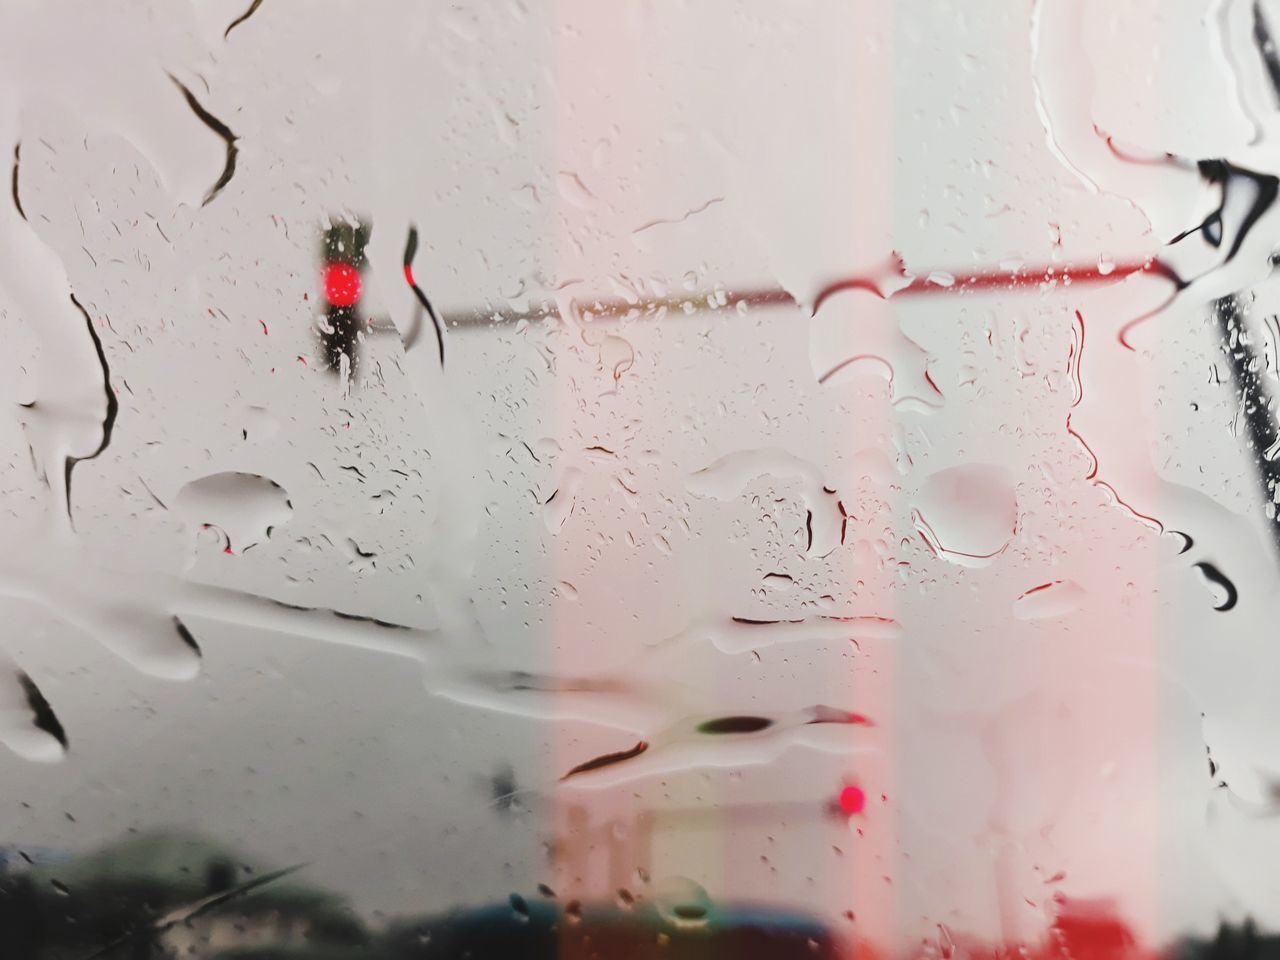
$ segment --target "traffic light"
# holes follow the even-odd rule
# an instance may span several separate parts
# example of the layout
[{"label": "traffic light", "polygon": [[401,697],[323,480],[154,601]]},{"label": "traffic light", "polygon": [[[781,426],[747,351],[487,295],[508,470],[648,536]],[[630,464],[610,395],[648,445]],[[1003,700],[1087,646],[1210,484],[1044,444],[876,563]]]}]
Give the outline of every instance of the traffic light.
[{"label": "traffic light", "polygon": [[[322,272],[321,277],[326,314],[320,333],[325,367],[342,372],[345,357],[347,377],[355,371],[362,336],[374,329],[360,306],[367,258],[365,252],[371,230],[369,223],[358,222],[330,225],[323,233],[321,247]],[[413,274],[413,264],[419,241],[416,227],[410,226],[403,261],[404,277],[419,304],[432,320],[440,364],[444,364],[444,331],[441,319]],[[414,346],[420,326],[420,313],[402,342],[406,351]],[[390,327],[379,327],[375,329],[395,329]]]},{"label": "traffic light", "polygon": [[866,802],[865,792],[857,785],[850,784],[844,786],[839,793],[838,802],[839,808],[845,815],[852,816],[860,813],[864,810]]},{"label": "traffic light", "polygon": [[350,376],[355,370],[361,336],[367,329],[367,322],[359,307],[363,284],[363,271],[366,265],[365,249],[369,238],[369,226],[363,223],[337,223],[324,230],[321,247],[323,293],[326,303],[325,321],[320,332],[323,356],[326,367],[344,373],[343,359],[346,359],[345,375]]},{"label": "traffic light", "polygon": [[867,800],[865,790],[857,784],[846,781],[833,796],[828,799],[825,804],[825,814],[832,819],[843,822],[861,814],[865,811]]}]

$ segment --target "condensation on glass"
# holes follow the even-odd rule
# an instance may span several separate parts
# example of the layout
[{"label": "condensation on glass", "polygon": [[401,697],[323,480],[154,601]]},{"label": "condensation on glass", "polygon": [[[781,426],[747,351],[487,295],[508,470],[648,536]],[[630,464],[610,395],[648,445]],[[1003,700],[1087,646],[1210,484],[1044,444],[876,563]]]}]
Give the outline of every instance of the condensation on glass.
[{"label": "condensation on glass", "polygon": [[1270,0],[938,2],[483,3],[53,0],[0,10],[0,144],[12,171],[0,211],[0,485],[0,954],[22,958],[151,957],[754,956],[979,957],[1001,950],[1063,960],[1256,947],[1280,921],[1279,559],[1279,194],[1280,4]]}]

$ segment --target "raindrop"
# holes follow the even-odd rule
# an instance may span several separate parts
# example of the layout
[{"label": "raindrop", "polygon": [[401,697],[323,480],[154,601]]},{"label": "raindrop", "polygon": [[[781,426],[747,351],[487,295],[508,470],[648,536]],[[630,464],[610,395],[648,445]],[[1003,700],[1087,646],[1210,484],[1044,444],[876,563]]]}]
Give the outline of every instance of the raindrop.
[{"label": "raindrop", "polygon": [[971,566],[985,565],[1002,552],[1016,532],[1017,518],[1017,502],[1012,480],[1007,470],[993,464],[966,464],[936,472],[927,478],[917,497],[913,520],[919,533],[937,554],[955,563]]},{"label": "raindrop", "polygon": [[225,536],[229,550],[239,552],[267,539],[273,529],[283,524],[291,517],[292,507],[287,493],[279,484],[258,474],[235,472],[226,472],[206,476],[187,483],[179,492],[173,503],[175,510],[184,515],[194,524],[215,528]]},{"label": "raindrop", "polygon": [[669,877],[660,883],[655,892],[654,901],[660,915],[668,922],[675,926],[684,927],[702,926],[708,921],[712,906],[711,900],[704,888],[690,879],[679,877]]},{"label": "raindrop", "polygon": [[773,725],[773,721],[769,718],[756,716],[727,716],[706,721],[698,725],[697,729],[699,733],[711,735],[755,733],[766,729]]},{"label": "raindrop", "polygon": [[1213,609],[1220,612],[1226,612],[1235,607],[1238,601],[1238,592],[1233,582],[1213,563],[1206,561],[1195,564],[1194,567],[1202,577],[1213,601]]},{"label": "raindrop", "polygon": [[1071,613],[1080,607],[1086,596],[1085,591],[1072,580],[1056,580],[1041,584],[1026,591],[1013,602],[1012,616],[1020,620],[1035,620],[1059,617]]},{"label": "raindrop", "polygon": [[524,898],[518,894],[512,893],[509,897],[509,902],[514,912],[519,919],[527,922],[530,918],[530,913],[528,904]]},{"label": "raindrop", "polygon": [[57,762],[66,755],[68,739],[64,729],[46,698],[28,674],[16,669],[11,675],[12,683],[0,684],[0,740],[16,754],[28,760],[40,762]]},{"label": "raindrop", "polygon": [[557,188],[561,198],[573,206],[583,210],[589,210],[594,206],[596,198],[584,184],[577,174],[569,171],[561,171],[557,177]]}]

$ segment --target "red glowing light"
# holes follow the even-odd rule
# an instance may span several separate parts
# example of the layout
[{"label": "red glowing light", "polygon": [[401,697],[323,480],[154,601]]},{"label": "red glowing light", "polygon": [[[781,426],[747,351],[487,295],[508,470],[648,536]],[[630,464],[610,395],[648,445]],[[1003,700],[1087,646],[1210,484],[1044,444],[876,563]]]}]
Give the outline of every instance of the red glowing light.
[{"label": "red glowing light", "polygon": [[841,790],[838,801],[840,809],[844,814],[852,816],[861,813],[864,809],[866,801],[866,794],[860,787],[853,785],[848,785]]},{"label": "red glowing light", "polygon": [[337,262],[326,265],[323,276],[325,298],[334,307],[350,307],[356,303],[361,294],[361,279],[359,271],[349,264]]}]

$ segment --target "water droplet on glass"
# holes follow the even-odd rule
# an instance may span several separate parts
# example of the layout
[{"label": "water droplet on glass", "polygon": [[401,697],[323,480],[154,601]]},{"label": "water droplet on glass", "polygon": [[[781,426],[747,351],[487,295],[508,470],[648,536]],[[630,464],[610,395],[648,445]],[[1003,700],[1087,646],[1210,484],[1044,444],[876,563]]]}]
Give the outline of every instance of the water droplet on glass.
[{"label": "water droplet on glass", "polygon": [[1065,616],[1080,607],[1086,596],[1085,591],[1072,580],[1055,580],[1030,588],[1014,601],[1012,609],[1014,617],[1020,620],[1037,620]]},{"label": "water droplet on glass", "polygon": [[681,877],[668,877],[656,885],[653,900],[660,916],[669,923],[678,927],[696,927],[705,925],[709,920],[712,908],[712,901],[704,888],[692,880]]},{"label": "water droplet on glass", "polygon": [[524,921],[528,921],[530,917],[529,907],[527,901],[520,894],[512,893],[509,897],[509,903],[515,915],[520,919]]},{"label": "water droplet on glass", "polygon": [[206,476],[183,485],[173,502],[174,509],[196,524],[217,529],[225,536],[228,549],[238,553],[267,539],[273,529],[288,521],[292,513],[292,506],[285,490],[272,480],[256,474],[236,472],[226,472]]},{"label": "water droplet on glass", "polygon": [[1004,468],[989,464],[966,464],[932,473],[923,483],[916,498],[913,516],[917,530],[935,552],[953,562],[969,566],[984,566],[1002,552],[1016,532],[1017,502],[1010,474]]},{"label": "water droplet on glass", "polygon": [[1230,611],[1236,606],[1239,598],[1237,588],[1230,578],[1225,575],[1217,565],[1207,561],[1194,564],[1194,568],[1200,576],[1203,583],[1212,599],[1213,609],[1220,612]]}]

